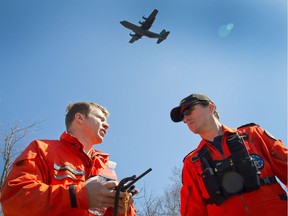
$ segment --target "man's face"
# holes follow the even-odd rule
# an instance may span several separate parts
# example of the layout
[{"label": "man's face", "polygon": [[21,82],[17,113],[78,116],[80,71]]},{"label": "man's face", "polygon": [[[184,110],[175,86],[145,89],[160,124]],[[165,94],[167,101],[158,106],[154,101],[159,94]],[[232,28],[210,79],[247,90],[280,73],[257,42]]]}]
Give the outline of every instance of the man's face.
[{"label": "man's face", "polygon": [[209,129],[210,120],[212,116],[211,106],[214,106],[211,104],[207,105],[209,106],[204,106],[200,104],[196,104],[185,110],[184,109],[183,116],[183,121],[193,133],[198,134],[205,131],[208,127]]},{"label": "man's face", "polygon": [[106,121],[107,121],[106,117],[105,116],[100,109],[96,108],[95,108],[87,115],[89,116],[84,116],[83,129],[83,131],[85,135],[90,141],[90,142],[94,144],[98,144],[102,143],[103,139],[106,134],[107,130],[108,130],[109,126]]}]

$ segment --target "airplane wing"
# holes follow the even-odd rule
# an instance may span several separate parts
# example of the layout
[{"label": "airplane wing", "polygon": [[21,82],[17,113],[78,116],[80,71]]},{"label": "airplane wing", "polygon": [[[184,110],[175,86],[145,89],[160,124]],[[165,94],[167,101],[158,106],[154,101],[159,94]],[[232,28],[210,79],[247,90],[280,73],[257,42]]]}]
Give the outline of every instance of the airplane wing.
[{"label": "airplane wing", "polygon": [[151,29],[150,28],[155,20],[156,16],[158,12],[157,8],[156,10],[155,8],[151,14],[150,14],[148,18],[144,17],[145,16],[141,17],[145,20],[142,22],[140,21],[139,23],[141,24],[141,28],[145,30]]},{"label": "airplane wing", "polygon": [[120,23],[125,27],[133,31],[135,34],[130,33],[131,38],[132,37],[129,42],[130,43],[132,43],[136,41],[142,37],[143,36],[143,32],[142,34],[143,30],[140,27],[135,25],[135,24],[125,21],[121,21]]},{"label": "airplane wing", "polygon": [[135,34],[130,34],[131,38],[132,37],[129,42],[130,43],[132,43],[136,41],[142,37],[141,35]]}]

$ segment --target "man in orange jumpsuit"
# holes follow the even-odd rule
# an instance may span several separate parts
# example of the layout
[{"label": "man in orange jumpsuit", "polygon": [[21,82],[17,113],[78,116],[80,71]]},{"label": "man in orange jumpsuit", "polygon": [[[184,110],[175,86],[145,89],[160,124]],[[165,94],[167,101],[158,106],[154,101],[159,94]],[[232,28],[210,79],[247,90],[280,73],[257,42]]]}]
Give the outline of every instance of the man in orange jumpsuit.
[{"label": "man in orange jumpsuit", "polygon": [[[72,216],[96,215],[96,209],[103,211],[105,216],[113,215],[113,207],[116,193],[114,189],[119,184],[115,181],[99,182],[96,176],[106,167],[108,160],[108,154],[103,153],[93,149],[93,145],[102,143],[104,137],[109,127],[107,123],[108,111],[100,105],[95,103],[81,102],[67,106],[67,112],[65,120],[67,131],[62,134],[59,140],[35,140],[29,145],[15,161],[2,189],[1,199],[2,209],[5,216],[14,216],[18,215],[27,216],[41,216],[47,215],[55,216],[74,215]],[[131,216],[136,215],[133,203],[132,195],[121,192],[120,194],[118,210],[119,215],[127,215]]]},{"label": "man in orange jumpsuit", "polygon": [[170,115],[171,119],[175,122],[179,122],[183,121],[193,133],[199,134],[202,139],[198,147],[184,158],[184,163],[182,173],[181,204],[181,216],[203,216],[207,215],[212,216],[226,215],[245,216],[287,216],[287,193],[283,189],[276,179],[276,176],[287,188],[287,149],[280,140],[277,140],[264,130],[257,125],[252,123],[235,129],[230,128],[220,123],[218,112],[215,105],[207,96],[199,94],[192,94],[180,101],[180,105],[172,109]]}]

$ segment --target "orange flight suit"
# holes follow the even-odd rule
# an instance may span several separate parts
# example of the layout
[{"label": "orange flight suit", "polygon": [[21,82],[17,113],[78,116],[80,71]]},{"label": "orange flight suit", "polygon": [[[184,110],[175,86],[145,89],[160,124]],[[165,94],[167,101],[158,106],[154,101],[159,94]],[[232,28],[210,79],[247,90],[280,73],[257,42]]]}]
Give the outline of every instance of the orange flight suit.
[{"label": "orange flight suit", "polygon": [[[92,149],[89,158],[83,150],[83,146],[76,137],[65,132],[61,135],[60,140],[35,140],[29,145],[15,161],[2,189],[1,194],[1,199],[2,209],[5,216],[14,216],[18,215],[25,216],[42,216],[46,215],[53,216],[60,216],[69,215],[78,216],[94,215],[88,211],[88,201],[87,192],[85,186],[85,182],[89,177],[97,175],[100,171],[104,169],[108,160],[108,154],[102,153],[96,150]],[[135,210],[132,204],[128,215],[132,216],[136,215]],[[113,208],[108,208],[105,214],[108,216],[113,215]]]},{"label": "orange flight suit", "polygon": [[236,130],[223,126],[224,133],[222,141],[223,156],[215,146],[204,140],[201,141],[197,149],[187,155],[184,159],[184,163],[182,173],[182,181],[183,185],[181,189],[181,216],[188,216],[237,216],[287,216],[287,195],[279,183],[265,184],[261,185],[260,189],[250,192],[246,192],[239,194],[233,195],[219,205],[206,203],[210,196],[201,177],[203,172],[201,168],[201,161],[197,159],[199,151],[203,146],[209,149],[213,160],[220,161],[231,156],[227,143],[227,138],[229,133],[234,133],[237,131],[240,135],[246,133],[249,139],[244,141],[250,155],[254,155],[258,169],[261,173],[259,178],[264,179],[268,177],[276,176],[287,188],[287,148],[282,144],[281,140],[277,140],[270,135],[256,124],[251,124],[239,128]]}]

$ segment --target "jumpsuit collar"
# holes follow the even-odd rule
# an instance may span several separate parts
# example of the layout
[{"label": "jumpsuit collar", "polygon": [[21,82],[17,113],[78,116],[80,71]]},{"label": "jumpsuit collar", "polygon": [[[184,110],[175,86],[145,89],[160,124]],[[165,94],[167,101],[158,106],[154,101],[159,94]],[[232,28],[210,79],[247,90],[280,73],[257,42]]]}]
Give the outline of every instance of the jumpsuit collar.
[{"label": "jumpsuit collar", "polygon": [[[223,137],[228,137],[226,136],[230,133],[236,133],[237,131],[236,129],[230,128],[222,124],[223,133]],[[203,138],[197,148],[197,150],[199,150],[208,143],[210,143],[206,140],[204,139]]]},{"label": "jumpsuit collar", "polygon": [[[83,150],[84,149],[84,145],[80,142],[78,138],[74,136],[70,133],[67,133],[65,130],[60,137],[60,140],[68,143],[73,145],[74,146]],[[108,158],[109,154],[98,151],[99,150],[92,149],[89,153],[89,157],[92,158],[99,155],[106,159]]]}]

